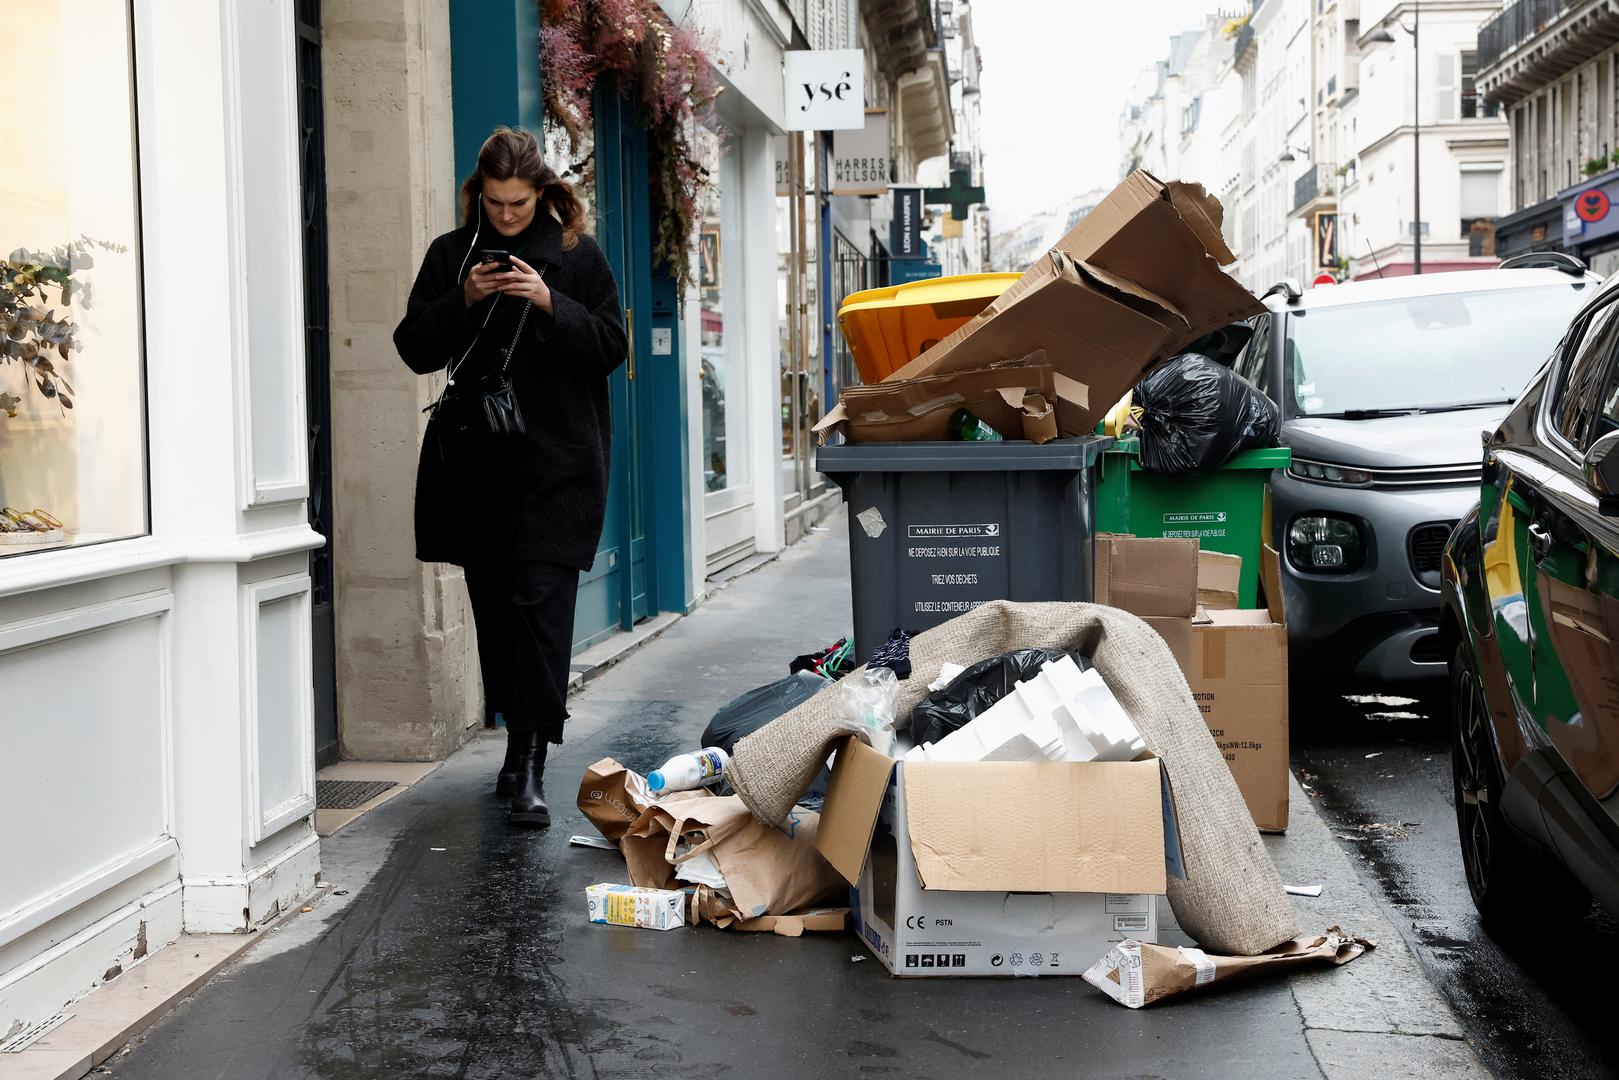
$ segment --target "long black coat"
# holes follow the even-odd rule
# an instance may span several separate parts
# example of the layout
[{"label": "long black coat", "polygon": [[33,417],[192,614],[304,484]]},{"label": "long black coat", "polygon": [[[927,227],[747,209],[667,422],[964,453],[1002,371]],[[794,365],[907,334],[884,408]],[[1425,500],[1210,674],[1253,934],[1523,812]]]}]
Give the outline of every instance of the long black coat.
[{"label": "long black coat", "polygon": [[418,559],[472,566],[531,561],[560,563],[582,571],[591,568],[599,544],[606,507],[612,430],[609,403],[609,375],[626,357],[627,341],[617,285],[601,248],[586,235],[564,251],[561,225],[542,209],[524,235],[507,239],[485,224],[476,248],[503,248],[543,272],[553,298],[554,315],[531,309],[508,370],[527,428],[526,435],[499,440],[454,421],[454,394],[472,392],[481,374],[499,369],[501,352],[513,339],[523,301],[491,297],[468,309],[461,285],[476,259],[471,225],[436,238],[427,252],[393,339],[404,362],[419,375],[445,370],[477,342],[456,375],[447,404],[430,419],[420,455],[414,512]]}]

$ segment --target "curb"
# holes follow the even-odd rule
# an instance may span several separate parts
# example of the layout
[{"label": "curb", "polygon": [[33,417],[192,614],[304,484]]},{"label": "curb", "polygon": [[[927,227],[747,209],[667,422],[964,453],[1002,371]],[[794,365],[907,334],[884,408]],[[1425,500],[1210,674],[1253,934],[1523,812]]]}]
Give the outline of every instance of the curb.
[{"label": "curb", "polygon": [[1334,1080],[1374,1075],[1449,1078],[1490,1078],[1453,1011],[1431,982],[1402,934],[1390,920],[1383,903],[1366,884],[1290,771],[1290,828],[1286,834],[1263,837],[1285,882],[1324,885],[1320,898],[1292,897],[1306,934],[1318,933],[1337,923],[1347,932],[1373,940],[1378,947],[1342,968],[1297,974],[1289,982],[1307,1040],[1323,1075]]}]

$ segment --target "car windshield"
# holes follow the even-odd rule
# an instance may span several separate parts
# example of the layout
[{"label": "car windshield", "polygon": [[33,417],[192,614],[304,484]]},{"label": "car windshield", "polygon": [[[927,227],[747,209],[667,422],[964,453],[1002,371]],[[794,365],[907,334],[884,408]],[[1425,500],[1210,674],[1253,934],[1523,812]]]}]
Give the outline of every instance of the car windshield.
[{"label": "car windshield", "polygon": [[1298,311],[1293,320],[1288,360],[1296,415],[1349,417],[1503,404],[1514,400],[1552,351],[1589,291],[1582,284],[1421,296]]}]

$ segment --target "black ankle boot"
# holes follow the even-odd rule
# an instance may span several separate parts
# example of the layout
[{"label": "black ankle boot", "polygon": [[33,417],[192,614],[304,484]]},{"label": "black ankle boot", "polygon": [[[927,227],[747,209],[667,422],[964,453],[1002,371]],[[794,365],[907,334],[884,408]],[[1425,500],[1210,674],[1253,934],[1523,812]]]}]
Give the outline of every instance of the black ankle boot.
[{"label": "black ankle boot", "polygon": [[542,739],[534,738],[519,760],[518,780],[509,811],[509,821],[514,824],[541,827],[547,827],[551,822],[549,808],[544,798],[543,775],[548,745]]},{"label": "black ankle boot", "polygon": [[534,747],[535,733],[513,733],[508,730],[508,740],[504,759],[499,771],[495,793],[498,798],[510,798],[517,792],[519,780],[520,764],[523,758]]}]

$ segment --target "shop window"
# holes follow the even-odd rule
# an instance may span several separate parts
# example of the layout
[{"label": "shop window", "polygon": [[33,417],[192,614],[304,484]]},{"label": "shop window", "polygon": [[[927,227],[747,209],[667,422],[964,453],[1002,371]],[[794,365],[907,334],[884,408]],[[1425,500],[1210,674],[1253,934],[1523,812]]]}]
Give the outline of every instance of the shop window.
[{"label": "shop window", "polygon": [[131,23],[129,0],[35,0],[8,8],[5,34],[0,37],[0,69],[10,72],[7,106],[0,117],[0,283],[0,531],[0,557],[138,536],[148,528]]},{"label": "shop window", "polygon": [[699,236],[700,366],[703,403],[703,462],[705,491],[719,492],[748,483],[747,400],[747,365],[743,331],[744,289],[740,259],[741,176],[730,134],[705,128],[699,131],[699,149],[705,169],[713,181],[705,189],[701,203],[702,219]]}]

